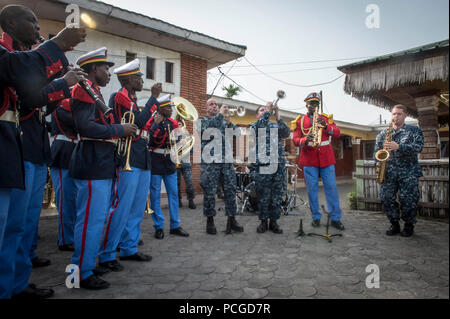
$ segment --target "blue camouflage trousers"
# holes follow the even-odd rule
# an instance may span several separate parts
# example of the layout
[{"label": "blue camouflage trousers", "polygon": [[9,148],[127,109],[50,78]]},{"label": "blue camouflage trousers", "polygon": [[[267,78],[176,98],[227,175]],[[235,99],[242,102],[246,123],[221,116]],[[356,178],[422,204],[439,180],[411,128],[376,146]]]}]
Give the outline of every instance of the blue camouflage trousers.
[{"label": "blue camouflage trousers", "polygon": [[185,182],[187,197],[188,200],[191,200],[195,198],[195,194],[194,189],[192,178],[192,167],[190,163],[181,163],[181,167],[177,169],[177,173],[178,193],[180,201],[182,197],[181,190],[181,177],[182,175]]},{"label": "blue camouflage trousers", "polygon": [[258,202],[259,220],[265,220],[269,218],[275,221],[279,219],[282,202],[283,191],[286,187],[285,174],[285,164],[279,164],[276,172],[272,174],[262,174],[258,172],[259,168],[256,168],[255,181],[255,185],[258,196]]},{"label": "blue camouflage trousers", "polygon": [[222,179],[225,200],[225,210],[226,216],[235,216],[237,211],[236,196],[236,176],[233,164],[231,163],[220,164],[216,163],[206,164],[202,163],[200,169],[201,176],[200,178],[200,182],[204,195],[204,203],[203,214],[208,217],[216,215],[215,202],[215,198],[219,181],[221,177]]},{"label": "blue camouflage trousers", "polygon": [[[400,220],[400,218],[406,223],[415,224],[418,207],[418,202],[420,194],[418,185],[419,183],[418,177],[414,176],[409,176],[401,178],[387,174],[384,182],[381,186],[380,196],[385,213],[391,222],[395,222]],[[398,202],[397,199],[397,192],[398,194]],[[401,211],[401,217],[400,214],[400,209]]]}]

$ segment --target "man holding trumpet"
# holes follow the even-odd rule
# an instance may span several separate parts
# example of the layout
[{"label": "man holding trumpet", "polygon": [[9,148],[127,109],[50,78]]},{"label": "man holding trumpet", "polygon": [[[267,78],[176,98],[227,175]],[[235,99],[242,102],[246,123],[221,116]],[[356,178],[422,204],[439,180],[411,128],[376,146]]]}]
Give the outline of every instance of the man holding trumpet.
[{"label": "man holding trumpet", "polygon": [[[104,289],[109,287],[109,283],[94,274],[99,247],[102,238],[105,221],[111,204],[113,180],[115,176],[117,166],[115,160],[116,145],[119,138],[136,135],[137,125],[128,123],[122,124],[116,124],[111,114],[106,115],[101,111],[92,97],[78,83],[72,91],[72,108],[75,127],[81,140],[74,149],[69,166],[69,175],[75,179],[77,195],[76,205],[77,215],[74,232],[75,236],[75,249],[71,262],[79,267],[80,281],[80,287],[88,289]],[[102,101],[100,87],[105,87],[110,81],[109,68],[115,64],[107,61],[107,49],[104,47],[81,56],[76,63],[88,74],[87,83]]]},{"label": "man holding trumpet", "polygon": [[[244,228],[236,221],[235,216],[237,212],[236,195],[236,177],[233,162],[227,161],[226,154],[232,155],[232,148],[229,141],[225,140],[225,130],[229,129],[240,135],[238,127],[231,122],[231,115],[228,106],[224,105],[219,109],[217,102],[213,99],[209,99],[206,104],[206,108],[207,116],[200,119],[197,123],[197,130],[201,139],[202,161],[200,169],[201,174],[200,183],[203,189],[204,197],[204,202],[203,215],[207,217],[206,232],[213,235],[217,233],[214,223],[214,216],[216,215],[215,202],[215,198],[218,182],[223,183],[223,187],[225,198],[225,213],[228,218],[225,232],[229,235],[232,231],[239,232],[243,232]],[[215,153],[221,151],[221,155]]]},{"label": "man holding trumpet", "polygon": [[[138,252],[138,245],[140,234],[140,226],[144,212],[150,184],[151,172],[151,162],[148,147],[149,138],[148,131],[144,128],[158,104],[157,99],[162,90],[161,82],[156,84],[152,87],[152,95],[141,112],[138,107],[136,93],[142,91],[144,84],[139,60],[136,59],[114,70],[121,85],[121,89],[110,97],[109,106],[113,109],[115,123],[129,122],[138,126],[137,136],[121,140],[119,144],[120,168],[119,168],[117,188],[107,221],[104,238],[99,256],[99,265],[111,271],[120,271],[124,269],[116,259],[116,247],[120,246],[120,260],[150,261],[151,257]],[[131,119],[129,111],[134,115]]]},{"label": "man holding trumpet", "polygon": [[[285,160],[282,139],[290,137],[290,129],[280,117],[279,111],[278,107],[269,102],[264,106],[260,106],[257,110],[257,115],[258,120],[250,125],[255,143],[255,164],[251,166],[254,170],[255,187],[258,194],[258,202],[259,218],[261,223],[257,228],[257,233],[264,233],[269,229],[274,233],[281,234],[282,230],[277,223],[280,216],[281,206],[282,202],[283,186],[285,182]],[[265,132],[265,148],[266,154],[262,154],[260,149],[263,145],[259,145],[259,135]],[[269,119],[273,113],[277,123],[270,122]],[[277,131],[275,144],[271,141]],[[276,165],[274,169],[270,169],[272,165]],[[272,149],[272,145],[277,147],[277,149]]]}]

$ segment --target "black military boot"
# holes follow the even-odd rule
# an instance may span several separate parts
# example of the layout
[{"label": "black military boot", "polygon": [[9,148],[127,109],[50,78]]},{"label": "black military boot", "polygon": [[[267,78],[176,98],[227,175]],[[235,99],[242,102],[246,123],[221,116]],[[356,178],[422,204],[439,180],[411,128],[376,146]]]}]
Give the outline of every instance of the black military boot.
[{"label": "black military boot", "polygon": [[263,233],[267,231],[268,227],[268,221],[266,220],[261,220],[261,224],[257,227],[257,233]]},{"label": "black military boot", "polygon": [[405,223],[404,225],[404,229],[400,232],[400,236],[405,237],[409,237],[413,235],[414,225],[409,223]]},{"label": "black military boot", "polygon": [[270,219],[269,224],[269,230],[270,230],[274,233],[279,234],[283,233],[283,231],[279,226],[276,221],[277,220],[274,220]]},{"label": "black military boot", "polygon": [[231,225],[231,229],[236,232],[243,232],[244,230],[244,228],[240,225],[239,225],[234,216],[231,216],[227,218],[230,220]]},{"label": "black military boot", "polygon": [[392,236],[396,235],[400,233],[400,225],[398,221],[394,221],[392,222],[391,223],[391,227],[386,231],[386,235],[388,236]]},{"label": "black military boot", "polygon": [[212,216],[208,216],[207,219],[206,232],[209,234],[213,234],[214,236],[217,232],[216,228],[214,224],[214,217]]},{"label": "black military boot", "polygon": [[192,198],[191,200],[190,198],[188,207],[191,209],[196,209],[196,206]]}]

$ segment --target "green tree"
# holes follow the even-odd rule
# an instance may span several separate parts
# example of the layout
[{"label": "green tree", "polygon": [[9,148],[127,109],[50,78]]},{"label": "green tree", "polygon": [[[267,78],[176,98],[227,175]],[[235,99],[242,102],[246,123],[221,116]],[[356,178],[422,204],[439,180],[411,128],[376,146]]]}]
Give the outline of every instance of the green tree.
[{"label": "green tree", "polygon": [[229,84],[229,86],[228,87],[224,86],[223,85],[222,90],[226,92],[225,95],[226,98],[230,98],[230,99],[239,94],[240,91],[241,93],[241,88],[238,86],[234,86],[233,84]]}]

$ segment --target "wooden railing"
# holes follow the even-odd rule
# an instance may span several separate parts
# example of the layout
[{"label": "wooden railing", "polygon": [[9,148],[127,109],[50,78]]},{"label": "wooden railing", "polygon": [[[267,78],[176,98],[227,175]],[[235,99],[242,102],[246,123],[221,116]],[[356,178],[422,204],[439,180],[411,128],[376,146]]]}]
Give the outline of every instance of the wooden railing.
[{"label": "wooden railing", "polygon": [[[419,179],[419,189],[421,194],[419,201],[419,216],[442,218],[448,218],[449,214],[449,163],[448,159],[439,159],[437,160],[418,160],[424,176]],[[379,198],[380,186],[376,181],[376,172],[375,161],[371,160],[356,160],[356,172],[354,175],[356,178],[356,191],[358,210],[382,211],[381,199]]]}]

